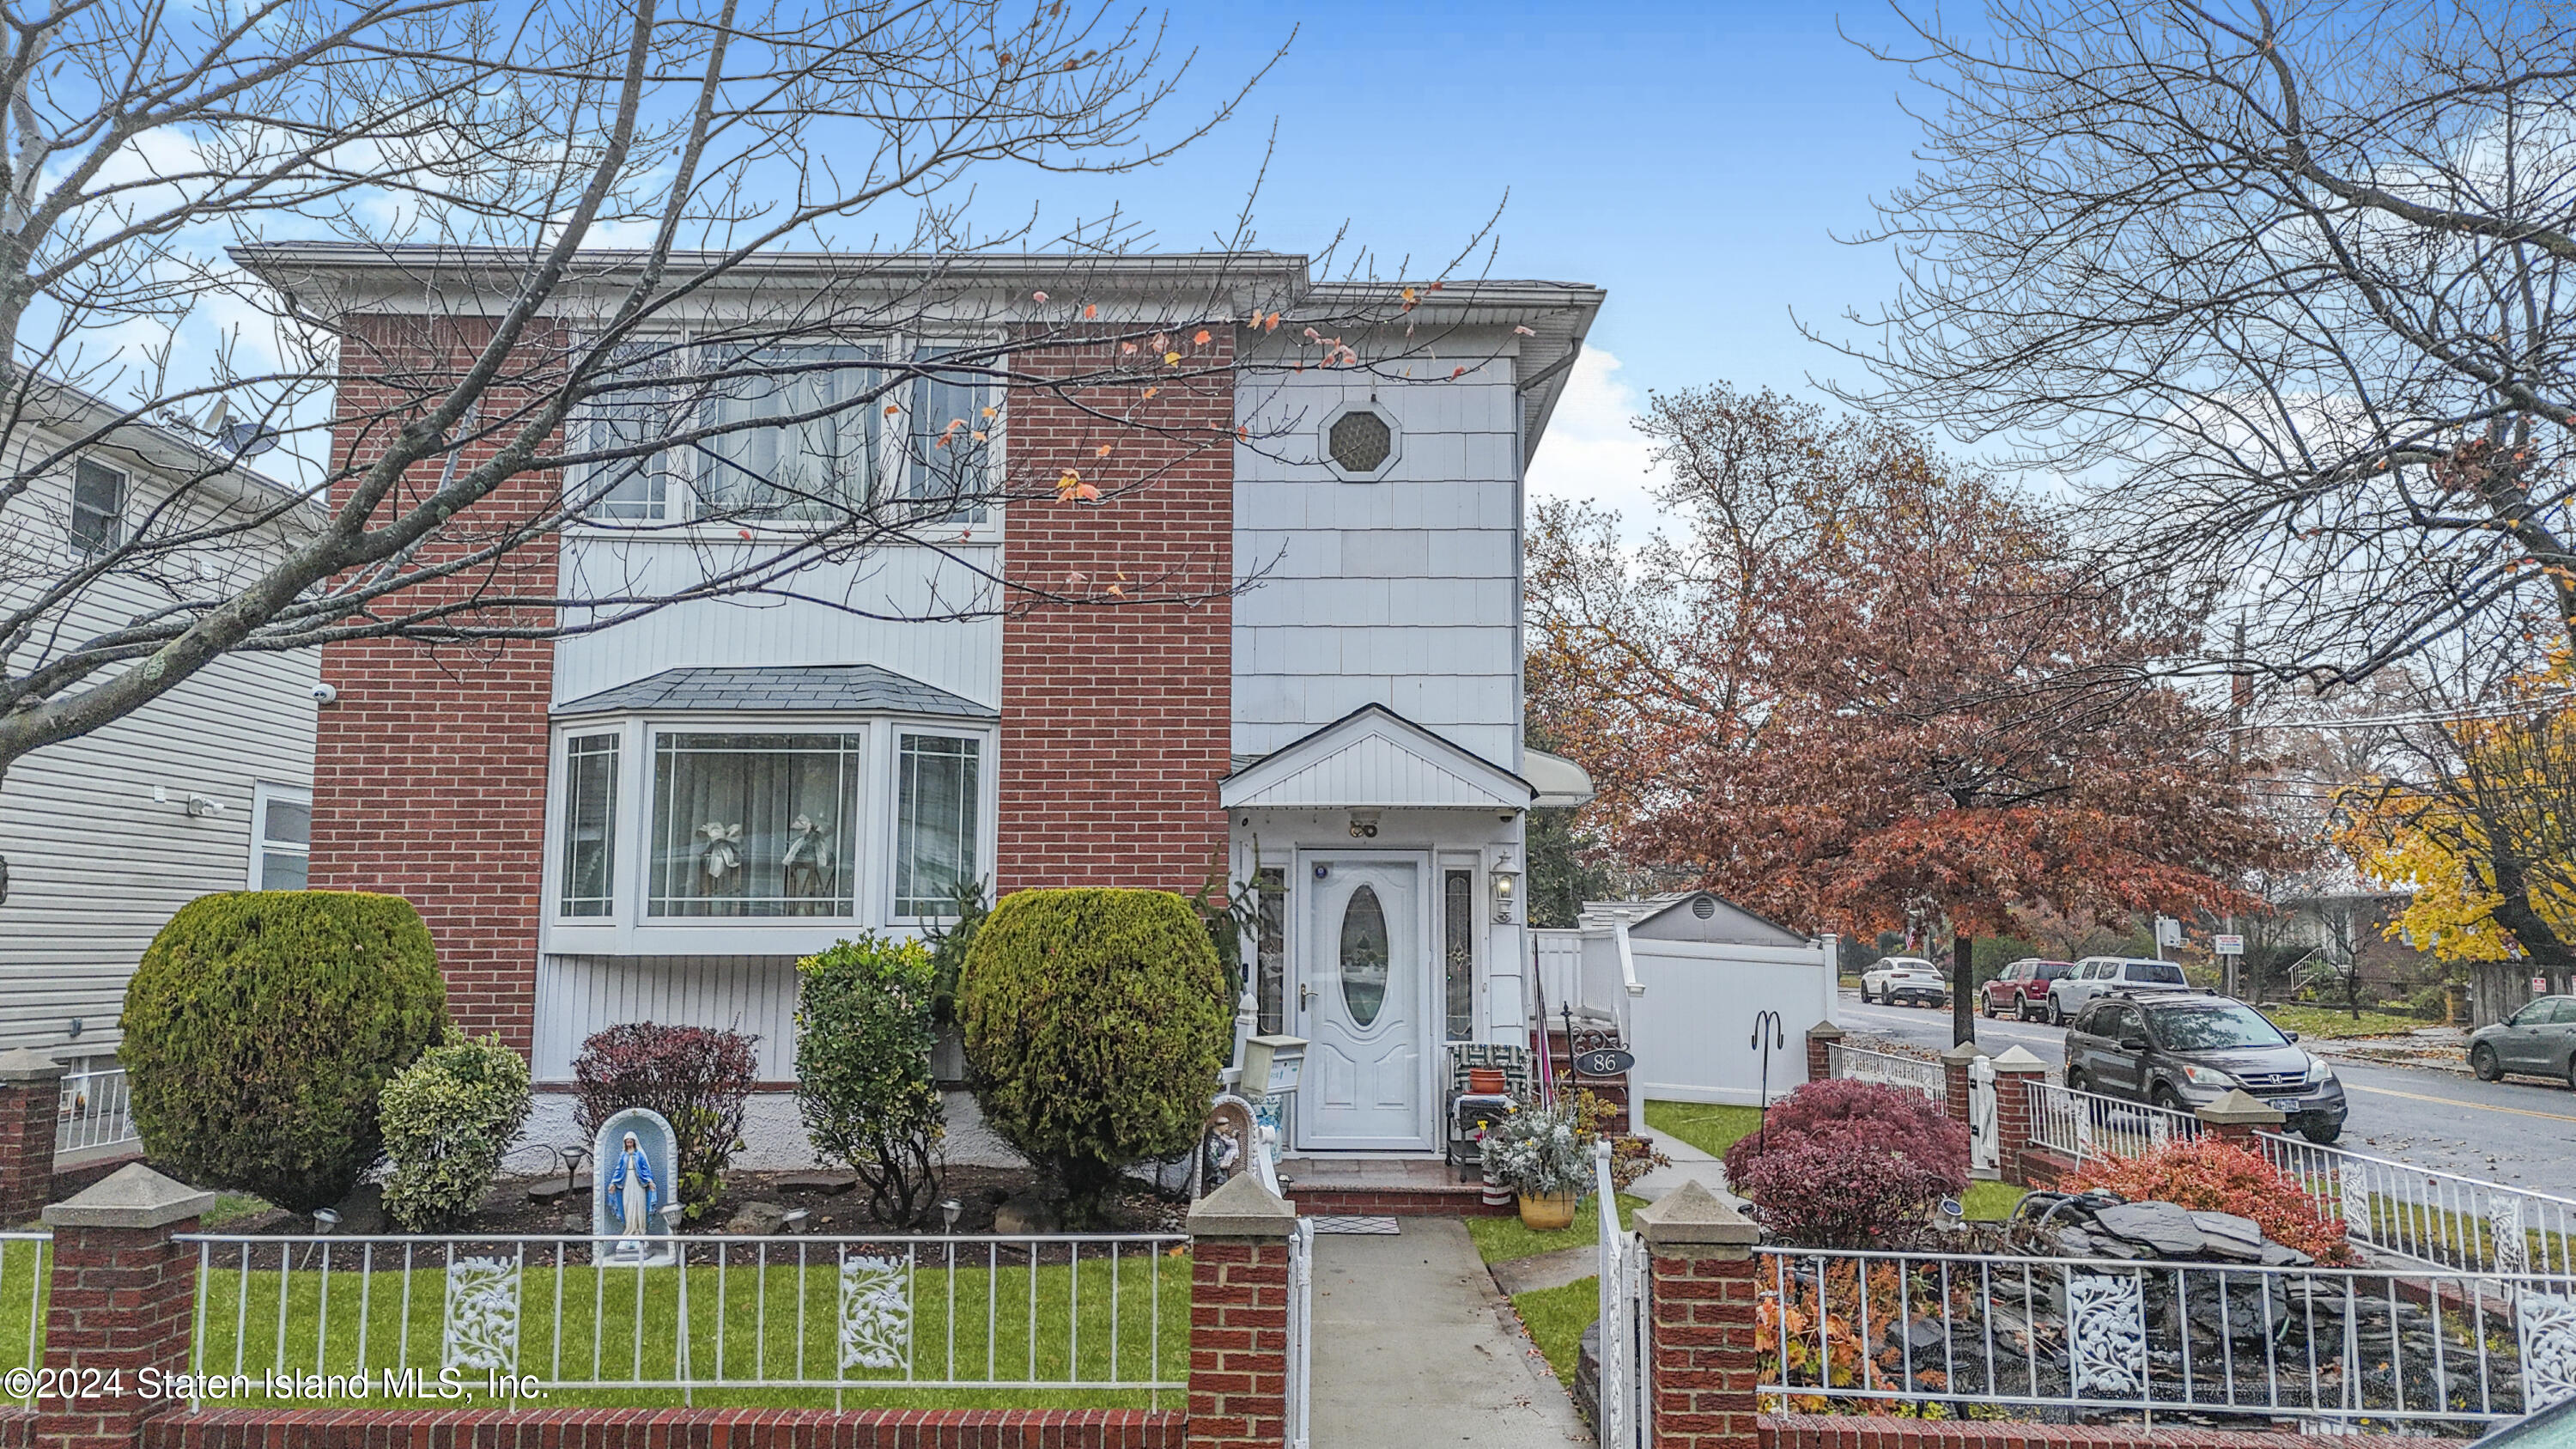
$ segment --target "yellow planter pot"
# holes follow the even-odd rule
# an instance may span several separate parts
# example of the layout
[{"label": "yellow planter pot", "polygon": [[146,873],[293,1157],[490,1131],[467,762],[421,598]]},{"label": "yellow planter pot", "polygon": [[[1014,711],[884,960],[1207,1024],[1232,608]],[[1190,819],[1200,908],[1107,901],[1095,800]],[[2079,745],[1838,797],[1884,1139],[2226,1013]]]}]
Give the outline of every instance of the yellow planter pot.
[{"label": "yellow planter pot", "polygon": [[1524,1226],[1534,1231],[1560,1231],[1570,1226],[1578,1205],[1579,1194],[1570,1192],[1542,1195],[1522,1194],[1518,1196],[1518,1212]]}]

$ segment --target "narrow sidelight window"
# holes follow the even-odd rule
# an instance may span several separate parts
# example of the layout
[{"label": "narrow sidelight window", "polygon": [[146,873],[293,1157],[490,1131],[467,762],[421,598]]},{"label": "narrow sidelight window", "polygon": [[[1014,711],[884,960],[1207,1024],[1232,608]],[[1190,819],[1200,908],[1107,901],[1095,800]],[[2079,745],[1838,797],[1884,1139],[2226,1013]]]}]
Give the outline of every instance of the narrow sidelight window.
[{"label": "narrow sidelight window", "polygon": [[894,914],[910,918],[944,918],[954,915],[957,890],[981,881],[977,855],[979,742],[971,739],[905,734],[900,739]]},{"label": "narrow sidelight window", "polygon": [[560,914],[566,917],[603,917],[611,914],[614,890],[614,832],[619,746],[618,735],[604,734],[575,737],[566,743],[566,785],[563,797]]},{"label": "narrow sidelight window", "polygon": [[1264,1034],[1284,1033],[1285,971],[1285,930],[1286,875],[1283,867],[1263,867],[1256,872],[1257,925],[1256,932],[1256,985],[1259,1031]]},{"label": "narrow sidelight window", "polygon": [[1456,869],[1444,872],[1443,895],[1444,995],[1447,1041],[1467,1041],[1473,1039],[1473,940],[1477,922],[1472,870]]}]

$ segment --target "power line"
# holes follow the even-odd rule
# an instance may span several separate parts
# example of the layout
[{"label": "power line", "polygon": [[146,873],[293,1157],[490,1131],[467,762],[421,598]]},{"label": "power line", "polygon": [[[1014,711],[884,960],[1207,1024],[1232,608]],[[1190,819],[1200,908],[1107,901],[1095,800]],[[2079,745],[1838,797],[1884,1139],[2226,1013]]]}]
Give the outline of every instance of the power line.
[{"label": "power line", "polygon": [[2331,730],[2423,724],[2441,724],[2503,718],[2534,713],[2556,703],[2576,704],[2576,689],[2567,689],[2512,703],[2501,703],[2451,711],[2430,711],[2411,714],[2345,719],[2287,720],[2226,726],[2228,733],[2270,730]]}]

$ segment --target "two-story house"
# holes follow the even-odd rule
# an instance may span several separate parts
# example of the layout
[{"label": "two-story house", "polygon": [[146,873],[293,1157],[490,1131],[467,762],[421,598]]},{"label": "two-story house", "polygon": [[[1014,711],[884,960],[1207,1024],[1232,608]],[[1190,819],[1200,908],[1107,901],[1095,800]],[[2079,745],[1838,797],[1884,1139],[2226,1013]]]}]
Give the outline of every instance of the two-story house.
[{"label": "two-story house", "polygon": [[[1154,462],[1151,431],[1117,444],[1154,483],[1086,505],[1033,500],[980,511],[938,542],[812,565],[791,590],[678,604],[592,632],[447,651],[376,640],[326,649],[312,859],[315,885],[401,892],[418,904],[436,936],[459,1017],[530,1052],[540,1082],[564,1083],[588,1034],[637,1018],[733,1027],[760,1036],[764,1076],[783,1086],[792,1073],[794,959],[858,930],[914,932],[942,917],[960,880],[1017,889],[1090,883],[1196,891],[1212,877],[1276,887],[1255,956],[1262,1026],[1311,1039],[1294,1149],[1420,1154],[1439,1150],[1437,1077],[1450,1041],[1527,1041],[1526,938],[1517,899],[1526,811],[1589,793],[1579,769],[1523,750],[1520,612],[1524,470],[1604,294],[1549,281],[1453,284],[1402,310],[1396,289],[1311,283],[1305,257],[1084,259],[1083,298],[1120,314],[1255,284],[1291,304],[1348,316],[1385,301],[1383,335],[1347,337],[1355,357],[1436,334],[1440,360],[1408,369],[1301,365],[1299,328],[1243,326],[1245,312],[1173,318],[1201,355],[1243,364],[1187,401],[1228,446]],[[281,245],[243,250],[242,261],[318,316],[418,319],[428,297],[445,327],[476,310],[472,268],[427,251]],[[526,561],[574,595],[610,579],[673,588],[730,545],[687,528],[693,491],[728,485],[685,462],[616,500],[619,514]],[[994,447],[1042,473],[1092,457],[1090,420],[1068,399],[1032,386],[1003,399],[906,397],[886,408],[890,434],[926,415],[1008,413]],[[936,618],[988,577],[1062,584],[1115,570],[1194,600],[1059,606],[1025,598]],[[959,282],[1026,309],[1075,263],[1034,256],[980,266]],[[778,255],[758,271],[767,294],[833,275],[840,258]],[[839,446],[778,434],[743,444],[774,460]],[[988,304],[979,326],[1013,325]]]}]

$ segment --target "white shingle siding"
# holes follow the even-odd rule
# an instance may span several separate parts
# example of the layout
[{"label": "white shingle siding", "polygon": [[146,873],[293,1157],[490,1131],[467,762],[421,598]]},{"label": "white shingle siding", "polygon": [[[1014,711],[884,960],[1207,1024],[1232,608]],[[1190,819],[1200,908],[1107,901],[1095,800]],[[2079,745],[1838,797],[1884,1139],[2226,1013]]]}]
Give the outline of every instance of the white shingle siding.
[{"label": "white shingle siding", "polygon": [[[1520,508],[1518,410],[1508,358],[1449,381],[1443,367],[1420,364],[1433,380],[1412,382],[1307,372],[1244,391],[1237,410],[1252,440],[1236,451],[1236,558],[1249,587],[1234,605],[1234,752],[1266,754],[1367,703],[1381,703],[1506,768],[1516,761],[1519,717]],[[1375,483],[1342,482],[1319,457],[1314,424],[1344,405],[1373,396],[1401,430],[1399,460]],[[1461,341],[1451,351],[1482,351]]]}]

